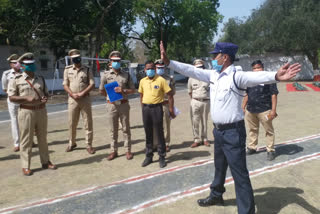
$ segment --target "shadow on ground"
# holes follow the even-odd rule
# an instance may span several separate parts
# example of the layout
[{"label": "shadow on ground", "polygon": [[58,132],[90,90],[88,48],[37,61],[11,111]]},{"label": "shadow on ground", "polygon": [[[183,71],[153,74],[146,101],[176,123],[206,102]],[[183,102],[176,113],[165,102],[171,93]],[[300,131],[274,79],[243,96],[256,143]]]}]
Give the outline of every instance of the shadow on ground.
[{"label": "shadow on ground", "polygon": [[[10,160],[19,159],[20,159],[20,154],[18,153],[16,154],[11,154],[7,156],[3,157],[0,157],[0,161]],[[32,151],[32,156],[30,157],[35,158],[38,156],[39,156],[39,151],[34,151],[33,153]],[[54,153],[54,151],[50,150],[49,149],[49,154]]]},{"label": "shadow on ground", "polygon": [[[275,214],[279,213],[285,207],[291,204],[295,204],[298,205],[305,210],[313,214],[320,214],[320,210],[313,206],[308,203],[300,194],[302,194],[305,192],[301,189],[292,187],[280,188],[282,187],[265,187],[267,188],[262,188],[254,190],[254,196],[256,207],[256,214]],[[225,206],[236,206],[236,199],[225,200]]]},{"label": "shadow on ground", "polygon": [[[68,131],[70,129],[62,129],[58,130],[54,130],[48,131],[48,135],[50,133],[55,133]],[[77,130],[81,130],[83,128],[79,128],[78,126]]]},{"label": "shadow on ground", "polygon": [[303,147],[293,144],[289,144],[291,145],[285,145],[277,147],[276,148],[276,157],[283,155],[293,155],[303,151],[304,149]]},{"label": "shadow on ground", "polygon": [[188,151],[184,152],[180,152],[174,153],[174,154],[167,158],[168,163],[180,160],[192,160],[194,158],[205,157],[209,157],[211,156],[210,152],[206,151]]}]

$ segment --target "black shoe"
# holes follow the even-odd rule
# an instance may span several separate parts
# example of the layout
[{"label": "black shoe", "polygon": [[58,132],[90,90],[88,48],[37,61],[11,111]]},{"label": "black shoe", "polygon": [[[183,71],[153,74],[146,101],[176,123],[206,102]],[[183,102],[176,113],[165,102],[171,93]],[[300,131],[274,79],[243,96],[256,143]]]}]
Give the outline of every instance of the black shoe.
[{"label": "black shoe", "polygon": [[167,165],[164,157],[160,157],[159,160],[159,164],[160,168],[163,168]]},{"label": "black shoe", "polygon": [[267,159],[270,161],[274,160],[276,156],[275,153],[276,152],[267,152]]},{"label": "black shoe", "polygon": [[246,154],[248,155],[255,154],[257,151],[253,149],[247,148]]},{"label": "black shoe", "polygon": [[142,164],[142,167],[144,167],[152,163],[152,157],[146,157]]},{"label": "black shoe", "polygon": [[221,195],[221,197],[214,197],[208,196],[208,197],[204,199],[200,199],[197,201],[199,206],[205,207],[215,205],[222,206],[224,205],[224,201]]}]

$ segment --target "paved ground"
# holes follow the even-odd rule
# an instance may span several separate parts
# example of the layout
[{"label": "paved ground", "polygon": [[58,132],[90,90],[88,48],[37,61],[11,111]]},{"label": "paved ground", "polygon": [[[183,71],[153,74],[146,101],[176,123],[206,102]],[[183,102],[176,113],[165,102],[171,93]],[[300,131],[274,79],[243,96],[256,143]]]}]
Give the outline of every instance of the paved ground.
[{"label": "paved ground", "polygon": [[[127,161],[124,156],[123,142],[119,149],[120,157],[110,162],[105,159],[109,151],[108,135],[107,130],[108,126],[105,122],[105,108],[104,104],[94,106],[94,144],[98,150],[95,155],[88,155],[85,150],[84,139],[84,134],[80,124],[78,132],[78,149],[71,153],[64,153],[68,141],[67,122],[67,113],[54,111],[49,114],[48,142],[52,161],[60,168],[56,171],[41,170],[36,147],[32,161],[32,169],[36,171],[32,177],[22,177],[19,155],[12,152],[9,122],[0,122],[0,168],[2,172],[0,176],[1,195],[0,200],[0,213],[12,211],[19,213],[113,213],[133,213],[139,211],[143,213],[236,213],[234,187],[231,180],[227,179],[227,190],[224,196],[226,203],[226,207],[219,207],[201,208],[197,206],[196,200],[208,194],[208,184],[212,181],[214,168],[212,163],[213,147],[201,147],[194,149],[189,148],[192,142],[191,126],[189,116],[189,99],[185,90],[179,90],[175,98],[176,106],[183,112],[172,123],[172,151],[167,155],[168,167],[160,171],[156,154],[154,163],[144,169],[140,166],[144,158],[144,134],[141,118],[141,109],[138,99],[131,99],[131,121],[134,157],[133,161]],[[319,177],[320,167],[319,163],[320,141],[318,120],[320,114],[316,107],[320,104],[319,92],[285,92],[285,84],[279,84],[279,97],[278,112],[279,116],[274,122],[276,133],[277,144],[287,141],[287,145],[282,144],[278,146],[279,155],[275,161],[271,162],[266,161],[266,153],[262,152],[256,155],[248,157],[248,166],[251,172],[253,186],[255,191],[257,213],[320,213],[319,197],[320,197]],[[263,137],[260,141],[263,147]],[[294,142],[290,140],[301,138]],[[209,127],[212,131],[211,121]]]}]

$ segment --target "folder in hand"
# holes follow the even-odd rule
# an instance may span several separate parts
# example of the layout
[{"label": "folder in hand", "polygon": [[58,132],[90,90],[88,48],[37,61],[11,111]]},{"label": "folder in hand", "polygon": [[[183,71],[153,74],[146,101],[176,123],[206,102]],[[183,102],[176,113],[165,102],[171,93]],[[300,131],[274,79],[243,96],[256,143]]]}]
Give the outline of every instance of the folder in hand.
[{"label": "folder in hand", "polygon": [[123,99],[123,97],[121,93],[118,93],[114,91],[115,87],[119,87],[118,83],[115,81],[104,85],[104,87],[109,97],[110,102],[115,102],[115,101]]}]

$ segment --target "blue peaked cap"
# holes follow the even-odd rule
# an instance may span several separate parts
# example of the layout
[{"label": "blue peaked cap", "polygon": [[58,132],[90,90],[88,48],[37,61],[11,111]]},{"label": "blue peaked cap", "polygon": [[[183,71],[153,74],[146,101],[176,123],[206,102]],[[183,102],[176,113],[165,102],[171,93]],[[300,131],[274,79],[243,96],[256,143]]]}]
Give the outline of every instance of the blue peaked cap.
[{"label": "blue peaked cap", "polygon": [[213,51],[209,52],[211,54],[215,54],[219,53],[228,54],[230,56],[236,57],[235,56],[238,50],[238,46],[232,43],[221,42],[217,42]]}]

